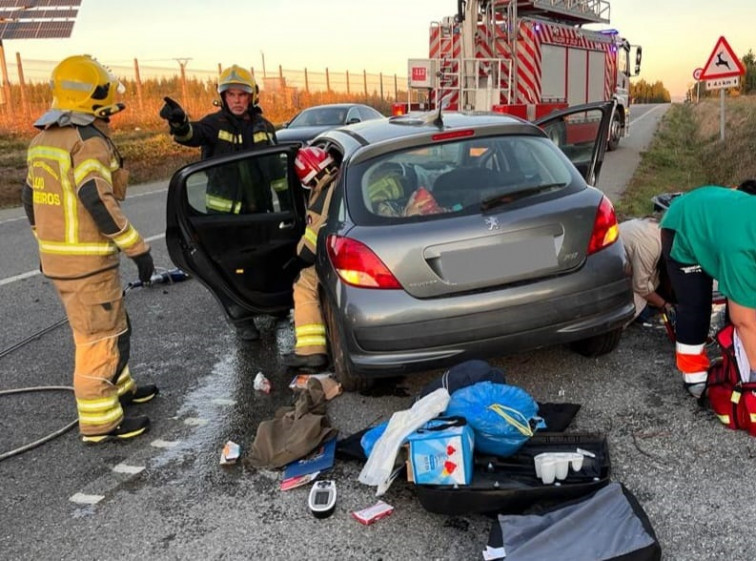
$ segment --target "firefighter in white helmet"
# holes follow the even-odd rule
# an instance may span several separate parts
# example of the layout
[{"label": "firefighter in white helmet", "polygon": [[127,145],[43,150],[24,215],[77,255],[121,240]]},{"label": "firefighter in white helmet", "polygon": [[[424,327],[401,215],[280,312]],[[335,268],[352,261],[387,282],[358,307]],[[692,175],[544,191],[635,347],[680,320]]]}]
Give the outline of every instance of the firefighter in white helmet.
[{"label": "firefighter in white helmet", "polygon": [[294,368],[316,369],[324,367],[328,364],[326,330],[318,294],[318,277],[314,266],[316,254],[318,231],[326,220],[338,169],[333,157],[321,148],[313,146],[305,146],[298,151],[295,161],[295,170],[303,187],[309,191],[306,216],[306,229],[297,247],[297,256],[285,265],[285,269],[299,271],[293,290],[294,307],[295,347],[293,352],[285,355],[282,361],[286,366]]},{"label": "firefighter in white helmet", "polygon": [[[170,133],[176,142],[182,145],[201,148],[201,158],[205,159],[242,151],[258,149],[277,144],[274,126],[262,116],[262,111],[258,105],[259,91],[251,72],[237,65],[232,65],[220,73],[217,90],[221,98],[220,110],[207,115],[198,121],[190,121],[186,113],[180,105],[169,97],[164,98],[165,103],[160,112],[160,117],[168,122]],[[208,214],[233,214],[267,212],[273,212],[272,190],[276,192],[282,209],[290,205],[287,198],[289,194],[283,168],[277,160],[265,159],[266,166],[226,166],[210,172],[205,203]],[[227,301],[226,307],[231,312],[239,337],[246,341],[257,341],[260,336],[252,314]],[[255,188],[243,189],[242,185],[251,185]]]},{"label": "firefighter in white helmet", "polygon": [[135,261],[141,282],[149,282],[154,270],[150,248],[123,213],[118,202],[125,197],[127,176],[121,156],[109,137],[109,118],[125,107],[115,99],[124,87],[105,67],[89,55],[67,57],[54,68],[51,78],[53,97],[51,108],[33,124],[40,131],[29,146],[27,179],[22,191],[22,201],[38,245],[42,273],[52,280],[65,309],[75,342],[74,388],[80,431],[84,442],[93,443],[138,436],[149,428],[147,416],[124,416],[124,406],[149,401],[159,392],[154,385],[137,386],[129,370],[130,326],[125,307],[118,269],[121,251]]}]

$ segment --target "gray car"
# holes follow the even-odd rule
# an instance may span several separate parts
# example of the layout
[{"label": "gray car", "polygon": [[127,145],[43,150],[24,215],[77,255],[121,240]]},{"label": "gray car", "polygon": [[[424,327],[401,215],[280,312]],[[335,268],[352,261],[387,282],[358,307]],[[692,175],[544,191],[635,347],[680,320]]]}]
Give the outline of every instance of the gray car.
[{"label": "gray car", "polygon": [[[410,115],[361,123],[321,133],[312,143],[327,150],[341,165],[327,222],[319,232],[316,263],[333,368],[346,390],[365,389],[375,378],[443,367],[469,358],[498,356],[565,343],[586,357],[608,353],[618,345],[624,327],[634,314],[628,263],[618,235],[617,221],[610,201],[594,187],[600,168],[613,104],[601,103],[576,107],[551,115],[537,124],[504,115],[460,113]],[[305,196],[293,169],[297,146],[280,146],[191,164],[177,172],[170,182],[166,240],[174,263],[192,273],[214,293],[233,323],[240,310],[276,315],[290,309],[292,280],[282,267],[292,256],[304,230]],[[226,171],[245,179],[237,185],[237,196],[258,202],[253,213],[213,215],[204,205],[205,190]]]},{"label": "gray car", "polygon": [[279,142],[308,142],[321,133],[327,130],[345,125],[385,118],[380,112],[368,105],[351,103],[343,103],[341,104],[329,104],[314,106],[303,110],[282,126],[276,133]]}]

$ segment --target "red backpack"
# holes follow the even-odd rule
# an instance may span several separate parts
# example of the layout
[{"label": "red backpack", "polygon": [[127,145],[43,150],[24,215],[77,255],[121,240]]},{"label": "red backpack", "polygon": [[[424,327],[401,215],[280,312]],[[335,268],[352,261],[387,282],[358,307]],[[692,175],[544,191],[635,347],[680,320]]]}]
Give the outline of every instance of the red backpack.
[{"label": "red backpack", "polygon": [[706,391],[699,400],[700,405],[704,405],[706,396],[718,419],[729,428],[736,430],[744,430],[756,437],[756,382],[742,382],[740,376],[734,348],[734,325],[728,324],[716,334],[715,339],[721,350],[721,359],[714,360],[708,371],[706,386]]}]

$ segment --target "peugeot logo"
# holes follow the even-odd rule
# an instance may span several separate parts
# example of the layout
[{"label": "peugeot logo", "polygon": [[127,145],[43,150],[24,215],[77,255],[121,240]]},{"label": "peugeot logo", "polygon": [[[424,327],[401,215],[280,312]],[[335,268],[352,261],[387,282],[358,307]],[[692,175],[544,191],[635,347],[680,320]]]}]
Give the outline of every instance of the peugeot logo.
[{"label": "peugeot logo", "polygon": [[487,225],[489,230],[498,230],[499,228],[499,222],[497,217],[489,217],[485,219],[486,226]]}]

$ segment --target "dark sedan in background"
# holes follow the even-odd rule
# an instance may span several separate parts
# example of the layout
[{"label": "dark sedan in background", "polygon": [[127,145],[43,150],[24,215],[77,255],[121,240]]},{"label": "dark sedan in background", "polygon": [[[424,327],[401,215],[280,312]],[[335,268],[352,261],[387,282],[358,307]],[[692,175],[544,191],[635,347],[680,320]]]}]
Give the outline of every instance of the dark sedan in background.
[{"label": "dark sedan in background", "polygon": [[275,132],[280,143],[297,141],[307,143],[321,132],[341,126],[366,121],[384,118],[382,114],[373,108],[363,104],[355,104],[346,103],[342,104],[329,104],[316,106],[305,109],[296,115]]}]

